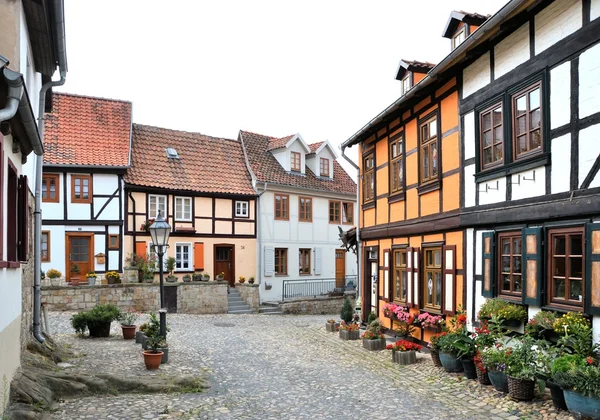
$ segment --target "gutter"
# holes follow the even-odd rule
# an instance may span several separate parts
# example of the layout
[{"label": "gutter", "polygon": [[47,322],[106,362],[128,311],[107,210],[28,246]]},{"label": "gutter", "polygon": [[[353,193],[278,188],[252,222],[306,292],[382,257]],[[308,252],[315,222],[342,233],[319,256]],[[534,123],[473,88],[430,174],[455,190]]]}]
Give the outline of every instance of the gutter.
[{"label": "gutter", "polygon": [[0,122],[6,121],[14,117],[18,111],[21,99],[23,95],[24,89],[23,79],[21,74],[5,67],[9,62],[3,60],[2,74],[8,86],[7,100],[5,108],[0,110]]}]

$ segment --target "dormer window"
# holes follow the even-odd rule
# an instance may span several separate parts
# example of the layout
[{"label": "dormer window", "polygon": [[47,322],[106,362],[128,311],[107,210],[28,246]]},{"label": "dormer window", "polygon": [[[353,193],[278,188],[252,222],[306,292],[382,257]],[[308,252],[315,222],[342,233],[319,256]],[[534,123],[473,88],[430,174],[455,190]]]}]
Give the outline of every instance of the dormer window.
[{"label": "dormer window", "polygon": [[329,159],[325,158],[320,158],[320,176],[327,177],[331,176],[330,175],[329,170]]},{"label": "dormer window", "polygon": [[291,152],[291,171],[297,172],[301,172],[301,154],[298,152]]},{"label": "dormer window", "polygon": [[411,86],[411,76],[409,72],[402,80],[402,95],[404,95],[410,90]]},{"label": "dormer window", "polygon": [[452,41],[452,48],[453,50],[463,43],[466,38],[466,26],[464,26],[453,36]]}]

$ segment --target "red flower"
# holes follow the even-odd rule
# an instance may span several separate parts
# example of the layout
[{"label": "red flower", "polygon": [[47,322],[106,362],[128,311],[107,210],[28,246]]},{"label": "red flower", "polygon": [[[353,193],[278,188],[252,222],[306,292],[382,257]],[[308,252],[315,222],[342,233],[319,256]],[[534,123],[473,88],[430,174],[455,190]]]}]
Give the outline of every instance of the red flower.
[{"label": "red flower", "polygon": [[590,356],[589,358],[588,356],[586,360],[589,365],[592,365],[594,363],[594,359]]},{"label": "red flower", "polygon": [[457,321],[461,324],[465,324],[467,320],[467,319],[466,315],[462,314],[458,316]]}]

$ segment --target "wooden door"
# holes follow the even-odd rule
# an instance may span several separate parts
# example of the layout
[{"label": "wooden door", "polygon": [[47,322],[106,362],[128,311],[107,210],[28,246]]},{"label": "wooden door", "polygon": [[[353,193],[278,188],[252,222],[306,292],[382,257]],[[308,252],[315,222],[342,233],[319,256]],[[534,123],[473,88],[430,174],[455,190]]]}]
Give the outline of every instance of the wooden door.
[{"label": "wooden door", "polygon": [[234,288],[235,282],[234,251],[234,247],[231,245],[215,245],[214,260],[214,278],[223,271],[224,275],[224,280],[228,281],[229,285]]},{"label": "wooden door", "polygon": [[335,253],[336,257],[335,265],[336,269],[336,288],[340,288],[345,286],[345,249],[337,249]]},{"label": "wooden door", "polygon": [[[94,270],[93,259],[93,234],[67,234],[67,244],[66,279],[70,282],[72,277],[77,276],[82,282],[86,282],[86,274]],[[72,271],[76,264],[79,269],[79,274],[77,274]]]},{"label": "wooden door", "polygon": [[363,297],[363,317],[362,315],[363,323],[367,321],[369,315],[372,311],[378,314],[378,262],[377,258],[378,254],[378,249],[373,247],[369,247],[365,251],[364,277],[362,299]]}]

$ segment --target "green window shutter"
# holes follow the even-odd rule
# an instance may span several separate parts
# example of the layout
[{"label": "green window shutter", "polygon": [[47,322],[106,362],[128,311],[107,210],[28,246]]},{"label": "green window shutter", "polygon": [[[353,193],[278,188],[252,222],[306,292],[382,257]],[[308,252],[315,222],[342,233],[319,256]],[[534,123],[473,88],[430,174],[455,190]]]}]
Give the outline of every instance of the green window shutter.
[{"label": "green window shutter", "polygon": [[600,315],[600,223],[589,223],[586,227],[586,239],[585,248],[586,252],[585,259],[585,288],[584,311],[589,314]]},{"label": "green window shutter", "polygon": [[541,307],[542,301],[543,271],[542,236],[542,227],[526,228],[522,231],[522,274],[522,303]]},{"label": "green window shutter", "polygon": [[495,241],[495,232],[484,232],[482,235],[482,275],[483,279],[482,290],[482,295],[487,298],[493,298],[495,295]]}]

